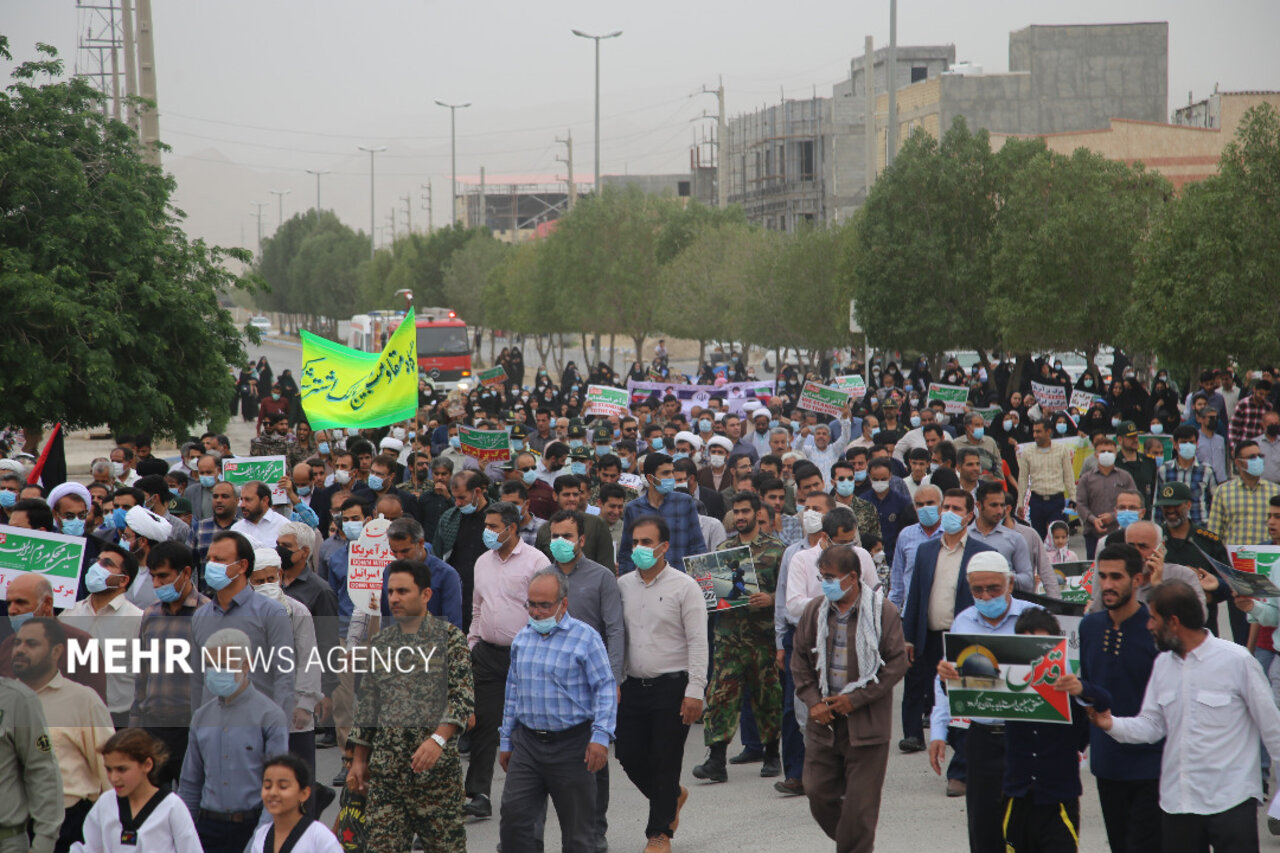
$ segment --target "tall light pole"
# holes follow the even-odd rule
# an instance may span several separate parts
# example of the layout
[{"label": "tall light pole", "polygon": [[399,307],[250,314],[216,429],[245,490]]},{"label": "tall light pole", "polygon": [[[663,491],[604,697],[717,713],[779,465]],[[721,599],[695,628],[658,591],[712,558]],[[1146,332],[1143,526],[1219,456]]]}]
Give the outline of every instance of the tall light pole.
[{"label": "tall light pole", "polygon": [[316,201],[315,208],[318,213],[321,209],[320,177],[325,174],[329,174],[329,170],[323,170],[305,169],[306,172],[315,176],[316,180]]},{"label": "tall light pole", "polygon": [[458,104],[452,104],[436,99],[435,104],[450,109],[451,137],[451,159],[452,181],[451,206],[451,225],[457,221],[457,204],[456,153],[456,111],[471,106],[470,102]]},{"label": "tall light pole", "polygon": [[594,190],[598,195],[600,191],[600,43],[601,39],[615,38],[622,34],[621,30],[601,35],[592,35],[573,28],[572,33],[576,36],[594,40],[595,44],[595,106],[594,173]]},{"label": "tall light pole", "polygon": [[278,228],[282,226],[283,220],[283,197],[286,195],[291,193],[291,190],[269,190],[269,192],[277,197],[278,201]]},{"label": "tall light pole", "polygon": [[386,146],[357,146],[359,150],[366,151],[370,154],[370,220],[371,224],[370,235],[370,257],[372,258],[376,251],[376,231],[375,208],[374,177],[374,158],[376,153],[386,151]]}]

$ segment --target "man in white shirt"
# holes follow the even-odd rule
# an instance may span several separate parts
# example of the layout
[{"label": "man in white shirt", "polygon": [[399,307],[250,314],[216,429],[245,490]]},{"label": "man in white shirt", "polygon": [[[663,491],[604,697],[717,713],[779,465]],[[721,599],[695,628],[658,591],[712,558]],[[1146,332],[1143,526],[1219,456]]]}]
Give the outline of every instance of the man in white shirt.
[{"label": "man in white shirt", "polygon": [[[136,558],[126,550],[116,545],[104,543],[97,562],[87,570],[85,582],[90,594],[62,613],[58,621],[88,633],[97,644],[100,657],[104,654],[103,642],[109,640],[130,641],[138,638],[143,611],[127,599],[125,594],[137,575],[139,566]],[[128,727],[129,711],[134,701],[134,674],[110,671],[107,675],[107,706],[116,730]]]},{"label": "man in white shirt", "polygon": [[289,519],[271,509],[271,489],[264,483],[255,481],[246,483],[240,489],[240,506],[242,517],[232,525],[230,529],[247,537],[258,548],[275,548],[280,529]]},{"label": "man in white shirt", "polygon": [[801,550],[794,554],[787,569],[786,602],[788,621],[792,624],[798,624],[806,606],[811,599],[822,594],[821,583],[818,577],[817,562],[822,552],[833,546],[849,546],[857,555],[860,567],[860,581],[872,589],[879,585],[879,578],[870,555],[856,544],[859,540],[858,527],[852,510],[842,506],[837,506],[823,517],[821,538],[816,545]]},{"label": "man in white shirt", "polygon": [[[1256,803],[1262,796],[1259,738],[1271,755],[1280,755],[1280,714],[1260,665],[1245,647],[1213,636],[1205,628],[1204,611],[1192,588],[1179,580],[1162,583],[1149,597],[1150,629],[1161,654],[1156,660],[1138,716],[1114,718],[1109,711],[1088,710],[1091,721],[1121,743],[1154,743],[1164,739],[1160,784],[1160,801],[1166,850],[1258,850]],[[1169,846],[1169,839],[1185,839],[1178,846]]]}]

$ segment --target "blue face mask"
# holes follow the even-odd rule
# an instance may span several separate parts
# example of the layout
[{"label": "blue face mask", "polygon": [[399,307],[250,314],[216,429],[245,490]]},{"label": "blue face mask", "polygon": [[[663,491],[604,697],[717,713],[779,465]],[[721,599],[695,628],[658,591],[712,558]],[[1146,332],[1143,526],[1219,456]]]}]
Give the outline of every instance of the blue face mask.
[{"label": "blue face mask", "polygon": [[839,495],[847,497],[851,496],[854,492],[857,484],[853,481],[845,479],[847,480],[838,480],[836,483],[836,489]]},{"label": "blue face mask", "polygon": [[363,521],[342,521],[342,529],[344,537],[350,541],[358,540],[363,530]]},{"label": "blue face mask", "polygon": [[1140,513],[1132,510],[1121,510],[1116,512],[1116,519],[1121,529],[1125,529],[1132,524],[1140,520]]},{"label": "blue face mask", "polygon": [[9,614],[8,617],[12,630],[15,634],[27,622],[34,617],[34,611],[20,614]]},{"label": "blue face mask", "polygon": [[109,587],[108,581],[112,574],[111,570],[101,564],[93,564],[88,570],[85,577],[85,583],[86,587],[90,593],[100,593],[106,591]]},{"label": "blue face mask", "polygon": [[568,563],[574,560],[576,552],[576,546],[567,540],[562,538],[552,538],[549,544],[551,554],[554,560],[559,563]]},{"label": "blue face mask", "polygon": [[631,459],[628,457],[622,457],[620,460],[622,470],[626,471],[630,469],[631,465]]},{"label": "blue face mask", "polygon": [[651,442],[650,446],[653,450],[657,451],[661,451],[664,446],[664,441],[662,437],[655,437]]},{"label": "blue face mask", "polygon": [[912,415],[910,418],[910,423],[913,428],[917,428],[921,425],[921,420],[920,416],[916,415]]},{"label": "blue face mask", "polygon": [[456,436],[451,436],[449,439],[449,446],[455,450],[460,449],[461,445],[460,437]]},{"label": "blue face mask", "polygon": [[525,441],[514,439],[509,442],[512,452],[519,452],[524,450],[525,446]]},{"label": "blue face mask", "polygon": [[538,633],[542,635],[548,634],[557,624],[557,619],[554,617],[549,617],[542,619],[535,619],[530,617],[528,621],[529,626]]},{"label": "blue face mask", "polygon": [[854,475],[856,483],[862,483],[866,479],[868,472],[865,468],[861,470],[855,470]]},{"label": "blue face mask", "polygon": [[203,488],[208,489],[212,488],[216,483],[216,477],[211,475],[200,475],[199,480],[200,484]]},{"label": "blue face mask", "polygon": [[585,475],[587,470],[586,463],[574,461],[570,465],[571,474],[579,475]]},{"label": "blue face mask", "polygon": [[685,459],[688,458],[689,454],[684,452],[676,451],[678,452],[673,453],[672,456],[673,461],[677,461],[681,459]]},{"label": "blue face mask", "polygon": [[712,431],[712,422],[707,419],[700,419],[698,423],[699,427],[699,431],[704,433]]},{"label": "blue face mask", "polygon": [[494,531],[486,528],[482,534],[482,539],[485,546],[490,550],[498,550],[502,545],[501,537]]},{"label": "blue face mask", "polygon": [[949,511],[943,511],[940,517],[943,531],[948,534],[953,534],[957,533],[963,528],[964,524],[963,517],[955,512]]},{"label": "blue face mask", "polygon": [[651,548],[644,546],[634,546],[632,553],[632,561],[637,568],[641,570],[647,570],[653,567],[656,563],[656,556]]},{"label": "blue face mask", "polygon": [[1155,435],[1159,435],[1163,433],[1163,424],[1158,422],[1150,424],[1150,432]]},{"label": "blue face mask", "polygon": [[871,429],[871,436],[874,437],[880,433],[881,429],[879,427],[875,427]]},{"label": "blue face mask", "polygon": [[1010,419],[1006,419],[1002,421],[1002,425],[1003,429],[1007,432],[1013,429],[1013,421]]},{"label": "blue face mask", "polygon": [[175,584],[171,583],[154,588],[154,592],[159,600],[164,603],[171,603],[176,602],[179,598],[179,593]]},{"label": "blue face mask", "polygon": [[770,429],[776,428],[781,425],[779,419],[771,419],[769,423]]},{"label": "blue face mask", "polygon": [[0,491],[0,507],[9,508],[13,507],[17,501],[17,493],[9,490]]},{"label": "blue face mask", "polygon": [[225,698],[234,694],[238,686],[238,676],[236,672],[211,668],[205,671],[205,684],[210,693],[218,697]]},{"label": "blue face mask", "polygon": [[385,484],[385,480],[380,476],[371,473],[368,477],[367,482],[370,489],[376,492],[381,491]]},{"label": "blue face mask", "polygon": [[939,519],[939,507],[930,505],[917,508],[917,515],[919,523],[924,527],[932,527],[938,523]]},{"label": "blue face mask", "polygon": [[1261,477],[1265,469],[1265,460],[1260,456],[1256,456],[1246,461],[1245,471],[1249,476],[1256,477]]},{"label": "blue face mask", "polygon": [[1060,435],[1065,435],[1068,430],[1068,426],[1066,422],[1059,422],[1055,424],[1055,428],[1056,432]]},{"label": "blue face mask", "polygon": [[579,439],[569,439],[568,443],[569,449],[574,449],[583,446],[583,441]]},{"label": "blue face mask", "polygon": [[312,486],[298,486],[295,490],[300,497],[305,497],[309,495],[312,490]]},{"label": "blue face mask", "polygon": [[611,445],[595,445],[595,456],[600,457],[607,455],[611,452]]},{"label": "blue face mask", "polygon": [[170,487],[169,490],[170,494],[174,497],[181,497],[181,492],[175,487]]},{"label": "blue face mask", "polygon": [[329,442],[325,441],[320,441],[317,446],[318,452],[322,455],[328,455],[330,452],[330,446]]},{"label": "blue face mask", "polygon": [[975,600],[975,607],[982,616],[991,619],[997,619],[1003,616],[1008,609],[1009,603],[1005,596],[1000,596],[992,599],[982,600]]},{"label": "blue face mask", "polygon": [[973,430],[973,438],[976,440],[981,440],[985,435],[985,427],[978,427]]},{"label": "blue face mask", "polygon": [[1180,442],[1178,445],[1178,453],[1181,458],[1185,460],[1190,460],[1195,458],[1198,444],[1190,442]]},{"label": "blue face mask", "polygon": [[127,510],[123,508],[114,508],[112,514],[112,522],[115,529],[123,531],[126,527],[126,518]]},{"label": "blue face mask", "polygon": [[521,478],[526,485],[533,485],[537,478],[537,473],[536,469],[532,469],[522,472]]},{"label": "blue face mask", "polygon": [[227,572],[228,565],[210,561],[205,563],[205,582],[214,590],[219,591],[227,587],[232,581]]},{"label": "blue face mask", "polygon": [[473,503],[469,503],[457,508],[459,512],[464,515],[469,515],[474,513],[478,507]]},{"label": "blue face mask", "polygon": [[85,527],[85,520],[77,518],[63,520],[61,524],[61,531],[64,535],[73,536],[80,536],[84,535]]},{"label": "blue face mask", "polygon": [[828,601],[835,603],[842,599],[846,591],[842,585],[842,580],[838,579],[822,579],[821,584],[822,592]]},{"label": "blue face mask", "polygon": [[664,478],[659,480],[655,483],[655,487],[659,493],[659,494],[666,495],[670,494],[675,488],[675,481],[673,477],[669,478]]}]

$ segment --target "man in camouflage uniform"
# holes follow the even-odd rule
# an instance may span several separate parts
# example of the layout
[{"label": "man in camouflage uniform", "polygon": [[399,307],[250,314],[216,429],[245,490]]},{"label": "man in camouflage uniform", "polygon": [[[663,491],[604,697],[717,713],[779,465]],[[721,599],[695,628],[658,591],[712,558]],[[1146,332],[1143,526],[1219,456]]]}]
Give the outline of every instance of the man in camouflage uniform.
[{"label": "man in camouflage uniform", "polygon": [[722,544],[718,550],[748,546],[752,555],[759,591],[750,595],[747,607],[717,611],[712,672],[704,717],[704,739],[711,753],[705,763],[694,768],[695,778],[727,782],[726,751],[738,724],[744,690],[750,690],[750,701],[761,741],[765,744],[765,760],[761,776],[780,774],[779,743],[782,698],[779,676],[775,661],[773,627],[773,602],[784,547],[781,542],[763,532],[757,524],[761,503],[756,493],[744,492],[734,496],[732,504],[736,533]]},{"label": "man in camouflage uniform", "polygon": [[287,472],[307,458],[307,452],[290,434],[290,424],[287,415],[281,414],[272,419],[268,425],[269,429],[250,441],[250,456],[286,456]]},{"label": "man in camouflage uniform", "polygon": [[[464,634],[456,627],[427,613],[431,572],[423,562],[396,561],[389,565],[386,574],[390,609],[396,624],[379,632],[372,641],[368,669],[362,680],[349,741],[355,748],[347,786],[356,793],[367,791],[368,850],[392,853],[410,849],[415,833],[427,853],[466,853],[462,808],[465,796],[456,736],[465,729],[475,702],[469,651]],[[384,665],[390,655],[391,667]]]}]

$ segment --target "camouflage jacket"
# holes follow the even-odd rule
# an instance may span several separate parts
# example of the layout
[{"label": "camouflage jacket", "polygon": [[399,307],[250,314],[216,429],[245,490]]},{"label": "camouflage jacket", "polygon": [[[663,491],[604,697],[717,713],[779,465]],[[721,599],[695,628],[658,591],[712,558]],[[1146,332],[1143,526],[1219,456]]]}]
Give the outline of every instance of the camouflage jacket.
[{"label": "camouflage jacket", "polygon": [[252,439],[250,445],[250,456],[286,456],[287,472],[291,473],[294,466],[306,460],[306,450],[295,441],[290,441],[283,436],[264,434]]}]

